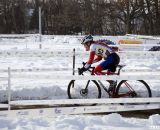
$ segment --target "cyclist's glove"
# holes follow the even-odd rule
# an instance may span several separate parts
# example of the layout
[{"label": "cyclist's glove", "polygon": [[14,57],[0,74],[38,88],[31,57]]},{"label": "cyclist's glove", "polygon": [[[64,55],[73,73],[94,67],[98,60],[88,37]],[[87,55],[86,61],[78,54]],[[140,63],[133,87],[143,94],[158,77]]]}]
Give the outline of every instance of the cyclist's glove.
[{"label": "cyclist's glove", "polygon": [[86,63],[84,66],[84,67],[87,71],[91,66],[91,64]]},{"label": "cyclist's glove", "polygon": [[82,75],[84,71],[85,72],[87,69],[83,67],[79,69],[79,75]]},{"label": "cyclist's glove", "polygon": [[91,64],[86,64],[81,68],[79,70],[79,75],[80,75],[84,74],[82,73],[88,70],[90,68]]}]

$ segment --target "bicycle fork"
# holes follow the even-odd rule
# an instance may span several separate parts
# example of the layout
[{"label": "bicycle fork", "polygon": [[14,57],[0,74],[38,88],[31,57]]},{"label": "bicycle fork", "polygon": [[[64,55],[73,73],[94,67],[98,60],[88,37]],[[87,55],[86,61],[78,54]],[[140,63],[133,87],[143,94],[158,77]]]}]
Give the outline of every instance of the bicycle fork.
[{"label": "bicycle fork", "polygon": [[86,96],[88,93],[88,86],[90,82],[90,80],[88,80],[86,85],[84,89],[81,89],[80,93],[82,96]]}]

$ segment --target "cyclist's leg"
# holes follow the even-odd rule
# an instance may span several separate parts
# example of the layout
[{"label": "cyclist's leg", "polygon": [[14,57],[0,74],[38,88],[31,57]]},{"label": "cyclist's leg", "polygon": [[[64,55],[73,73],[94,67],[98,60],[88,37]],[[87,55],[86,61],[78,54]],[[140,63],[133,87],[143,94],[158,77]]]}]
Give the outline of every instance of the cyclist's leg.
[{"label": "cyclist's leg", "polygon": [[[97,66],[96,67],[94,71],[95,74],[99,75],[103,75],[107,74],[101,71],[106,70],[108,69],[112,71],[113,72],[117,71],[116,70],[117,64],[118,66],[120,59],[119,61],[119,56],[116,54],[112,54],[110,55],[106,58],[107,59],[102,62]],[[109,91],[113,91],[115,88],[117,84],[117,81],[111,80],[106,80],[110,83],[109,90]]]},{"label": "cyclist's leg", "polygon": [[113,54],[114,60],[114,62],[113,63],[109,65],[109,68],[111,72],[115,72],[118,65],[120,61],[120,60],[119,56],[115,53]]},{"label": "cyclist's leg", "polygon": [[120,57],[115,53],[113,53],[114,60],[114,64],[113,62],[114,66],[118,67],[117,66],[120,62]]},{"label": "cyclist's leg", "polygon": [[103,68],[102,67],[101,65],[97,65],[94,70],[94,74],[99,75],[106,75],[102,73]]},{"label": "cyclist's leg", "polygon": [[111,54],[103,61],[98,65],[95,67],[94,72],[96,75],[103,75],[107,74],[101,71],[106,70],[108,69],[112,71],[110,72],[115,72],[116,70],[117,65],[119,64],[120,60],[119,56],[115,53]]},{"label": "cyclist's leg", "polygon": [[114,57],[111,55],[110,54],[107,58],[98,65],[95,67],[94,72],[96,75],[103,75],[107,74],[101,71],[105,70],[110,69],[110,67],[113,63],[114,61]]}]

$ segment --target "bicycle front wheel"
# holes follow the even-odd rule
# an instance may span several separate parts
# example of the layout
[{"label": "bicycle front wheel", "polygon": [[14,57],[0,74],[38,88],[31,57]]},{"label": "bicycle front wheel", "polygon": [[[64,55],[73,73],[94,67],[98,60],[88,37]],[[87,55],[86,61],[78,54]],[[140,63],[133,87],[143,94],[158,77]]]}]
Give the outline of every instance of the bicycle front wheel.
[{"label": "bicycle front wheel", "polygon": [[98,83],[94,80],[88,80],[90,81],[85,80],[81,81],[83,80],[71,80],[68,86],[68,91],[67,89],[68,97],[71,99],[88,99],[93,98],[91,99],[101,98],[101,89]]},{"label": "bicycle front wheel", "polygon": [[116,97],[129,98],[129,97],[133,98],[133,97],[137,98],[135,97],[139,98],[152,97],[151,89],[150,88],[146,82],[142,80],[131,81],[127,80],[122,80],[118,85],[116,89]]}]

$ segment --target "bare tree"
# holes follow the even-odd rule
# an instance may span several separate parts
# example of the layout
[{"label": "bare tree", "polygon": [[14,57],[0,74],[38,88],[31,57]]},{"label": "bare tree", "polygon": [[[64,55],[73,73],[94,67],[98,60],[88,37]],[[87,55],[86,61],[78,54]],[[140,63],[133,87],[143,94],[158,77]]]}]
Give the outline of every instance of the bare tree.
[{"label": "bare tree", "polygon": [[154,0],[155,14],[155,30],[156,34],[160,34],[160,0]]},{"label": "bare tree", "polygon": [[29,32],[38,33],[38,9],[40,5],[42,8],[42,34],[75,34],[79,33],[88,34],[103,34],[116,35],[129,33],[144,34],[152,34],[156,35],[160,34],[160,0],[0,0],[0,33],[24,33]]}]

